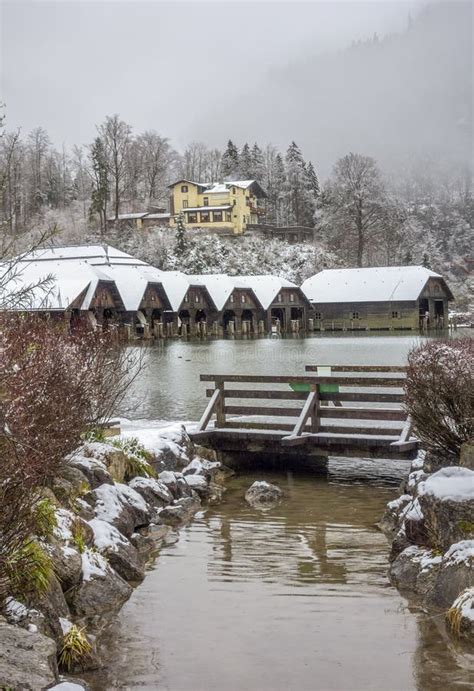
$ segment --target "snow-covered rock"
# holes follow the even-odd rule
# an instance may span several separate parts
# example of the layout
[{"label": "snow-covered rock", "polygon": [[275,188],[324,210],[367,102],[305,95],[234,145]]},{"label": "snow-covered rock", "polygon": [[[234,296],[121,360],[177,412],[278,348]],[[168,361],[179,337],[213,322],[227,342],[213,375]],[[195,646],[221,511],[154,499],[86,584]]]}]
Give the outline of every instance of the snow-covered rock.
[{"label": "snow-covered rock", "polygon": [[163,524],[174,527],[177,527],[189,521],[193,515],[198,509],[200,505],[200,502],[196,495],[189,497],[185,497],[178,500],[172,505],[165,507],[160,513],[160,520]]},{"label": "snow-covered rock", "polygon": [[282,492],[280,488],[272,484],[265,481],[255,481],[247,491],[245,495],[246,502],[255,507],[259,507],[277,503],[282,497]]},{"label": "snow-covered rock", "polygon": [[424,517],[427,530],[432,544],[445,551],[454,543],[467,539],[474,538],[474,470],[457,466],[451,466],[440,469],[418,485],[418,499]]},{"label": "snow-covered rock", "polygon": [[2,688],[29,690],[35,691],[49,687],[58,680],[57,666],[56,661],[57,649],[54,640],[38,632],[34,632],[9,624],[4,618],[0,616],[0,684]]},{"label": "snow-covered rock", "polygon": [[105,556],[112,567],[121,577],[128,581],[141,580],[144,575],[144,564],[137,550],[125,536],[121,534],[117,528],[101,519],[95,518],[89,523],[93,530],[94,534],[94,542],[95,546],[101,554]]},{"label": "snow-covered rock", "polygon": [[117,483],[113,485],[103,485],[95,489],[92,493],[95,503],[95,511],[96,517],[115,526],[122,534],[128,537],[134,532],[137,527],[145,525],[149,523],[151,519],[151,512],[145,500],[137,491],[125,484]]},{"label": "snow-covered rock", "polygon": [[94,616],[98,615],[109,616],[115,614],[129,597],[132,591],[131,586],[115,572],[104,557],[97,552],[87,550],[82,553],[82,581],[70,594],[68,598],[71,610],[76,616]]},{"label": "snow-covered rock", "polygon": [[93,489],[103,484],[108,484],[112,485],[114,481],[111,475],[108,471],[105,462],[97,459],[93,457],[89,457],[77,452],[67,459],[67,463],[73,468],[79,469],[86,478],[91,488]]},{"label": "snow-covered rock", "polygon": [[137,477],[134,478],[128,483],[130,487],[140,494],[148,504],[156,508],[158,508],[170,503],[173,501],[173,496],[166,484],[162,481],[153,478]]}]

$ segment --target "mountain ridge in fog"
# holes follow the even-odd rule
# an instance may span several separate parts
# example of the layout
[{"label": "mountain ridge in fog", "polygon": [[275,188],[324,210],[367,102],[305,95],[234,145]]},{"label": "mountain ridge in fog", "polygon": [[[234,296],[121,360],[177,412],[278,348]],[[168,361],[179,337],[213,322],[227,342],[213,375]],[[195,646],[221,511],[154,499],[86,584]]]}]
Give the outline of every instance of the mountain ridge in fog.
[{"label": "mountain ridge in fog", "polygon": [[328,174],[335,160],[349,151],[356,151],[374,156],[386,167],[397,168],[410,160],[430,155],[447,161],[467,165],[471,157],[472,90],[471,37],[472,7],[466,2],[428,4],[410,23],[405,32],[380,39],[376,37],[335,53],[294,59],[285,66],[272,69],[259,87],[213,111],[213,117],[199,123],[199,139],[220,145],[229,137],[241,145],[246,141],[272,142],[283,148],[294,138],[323,174]]}]

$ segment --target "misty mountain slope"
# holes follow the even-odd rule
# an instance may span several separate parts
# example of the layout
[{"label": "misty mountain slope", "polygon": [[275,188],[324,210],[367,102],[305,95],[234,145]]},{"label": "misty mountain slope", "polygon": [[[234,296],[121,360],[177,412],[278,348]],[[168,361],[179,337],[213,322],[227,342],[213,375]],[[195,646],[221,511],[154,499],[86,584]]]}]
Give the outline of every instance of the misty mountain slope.
[{"label": "misty mountain slope", "polygon": [[472,68],[471,7],[469,2],[433,4],[425,8],[404,33],[355,45],[340,53],[295,60],[286,66],[272,70],[258,89],[227,105],[202,127],[202,138],[231,137],[240,143],[247,140],[272,141],[283,146],[295,138],[324,173],[328,173],[336,158],[351,150],[373,155],[385,165],[401,164],[406,158],[428,153],[462,162],[469,156],[472,88]]}]

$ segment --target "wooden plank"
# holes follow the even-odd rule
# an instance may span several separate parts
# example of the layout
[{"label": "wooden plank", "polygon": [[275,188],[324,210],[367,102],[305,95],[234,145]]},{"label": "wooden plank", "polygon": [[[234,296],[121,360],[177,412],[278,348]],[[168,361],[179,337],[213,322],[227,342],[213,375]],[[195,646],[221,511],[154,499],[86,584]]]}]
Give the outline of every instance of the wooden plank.
[{"label": "wooden plank", "polygon": [[305,372],[317,372],[318,368],[329,367],[335,372],[402,372],[402,373],[406,372],[407,368],[406,366],[383,366],[361,365],[305,365]]},{"label": "wooden plank", "polygon": [[[259,422],[236,420],[229,420],[227,419],[224,426],[225,428],[236,429],[243,428],[251,430],[274,430],[291,431],[294,429],[294,425],[290,423],[276,422]],[[310,430],[309,425],[307,430]]]},{"label": "wooden plank", "polygon": [[405,401],[405,395],[400,393],[390,392],[384,393],[354,392],[324,393],[326,392],[318,394],[321,401],[331,401],[368,402],[366,403],[376,402],[401,403]]},{"label": "wooden plank", "polygon": [[221,396],[221,391],[218,389],[216,389],[207,406],[205,411],[198,424],[198,431],[204,431],[206,428],[214,412],[215,407],[218,403]]},{"label": "wooden plank", "polygon": [[333,377],[302,376],[262,375],[235,375],[231,374],[227,375],[200,374],[200,381],[207,382],[218,382],[216,381],[251,383],[286,384],[294,383],[321,384],[337,384],[341,386],[355,386],[362,387],[366,386],[395,387],[403,388],[406,379],[403,377],[386,378],[382,377],[341,377],[337,376]]},{"label": "wooden plank", "polygon": [[[309,393],[306,401],[302,409],[293,431],[293,436],[299,436],[303,430],[304,427],[309,417],[314,411],[315,404],[317,404],[317,391],[315,390]],[[312,427],[314,424],[312,421]]]},{"label": "wooden plank", "polygon": [[406,420],[406,411],[393,409],[359,408],[351,408],[347,407],[339,408],[334,408],[327,406],[320,408],[319,413],[321,418],[346,418],[364,420]]},{"label": "wooden plank", "polygon": [[299,417],[302,408],[273,407],[261,406],[262,407],[252,406],[245,406],[231,405],[229,406],[225,406],[225,413],[236,415],[258,415],[268,417],[268,416],[285,417]]},{"label": "wooden plank", "polygon": [[[259,399],[288,400],[306,400],[308,393],[306,392],[296,392],[289,389],[288,391],[274,390],[269,389],[265,390],[253,390],[225,389],[225,398]],[[215,389],[206,389],[206,396],[211,397]]]},{"label": "wooden plank", "polygon": [[355,434],[359,435],[382,436],[385,434],[390,434],[397,435],[399,431],[397,428],[379,427],[367,427],[350,425],[346,426],[342,425],[320,425],[318,432],[333,434]]},{"label": "wooden plank", "polygon": [[223,427],[225,423],[225,410],[224,387],[224,382],[221,380],[216,380],[216,390],[218,390],[220,394],[217,400],[216,405],[216,425],[219,427]]}]

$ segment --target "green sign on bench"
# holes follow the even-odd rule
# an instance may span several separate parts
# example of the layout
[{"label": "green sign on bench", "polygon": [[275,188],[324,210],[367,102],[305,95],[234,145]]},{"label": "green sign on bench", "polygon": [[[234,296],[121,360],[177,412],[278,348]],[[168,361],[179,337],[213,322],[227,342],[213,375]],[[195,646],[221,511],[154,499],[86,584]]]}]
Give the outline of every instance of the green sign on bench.
[{"label": "green sign on bench", "polygon": [[[321,393],[339,393],[339,385],[335,384],[321,384],[317,386]],[[291,389],[296,392],[310,392],[310,384],[306,383],[290,383]],[[326,367],[318,367],[317,372],[317,376],[331,376],[331,367]]]}]

